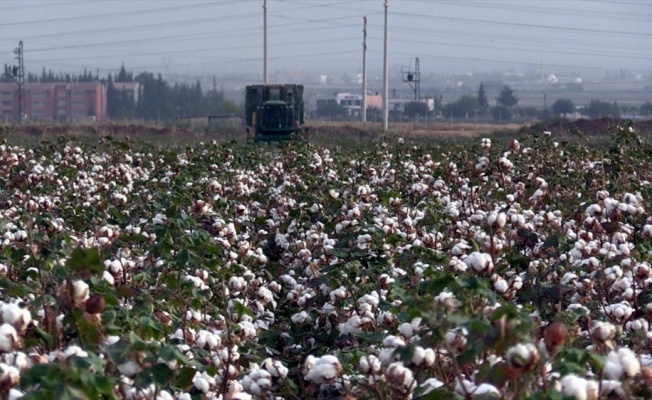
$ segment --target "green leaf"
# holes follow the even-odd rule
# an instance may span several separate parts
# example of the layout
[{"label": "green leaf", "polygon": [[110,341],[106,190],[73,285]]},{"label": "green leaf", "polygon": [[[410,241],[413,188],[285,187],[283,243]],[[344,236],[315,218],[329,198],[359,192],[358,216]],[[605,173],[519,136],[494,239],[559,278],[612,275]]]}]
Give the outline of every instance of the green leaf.
[{"label": "green leaf", "polygon": [[542,246],[543,249],[547,249],[552,247],[555,248],[559,247],[559,240],[558,236],[549,236],[545,241]]},{"label": "green leaf", "polygon": [[102,274],[105,268],[100,258],[98,249],[96,247],[85,249],[79,247],[74,249],[69,260],[68,260],[66,266],[82,275],[97,275]]},{"label": "green leaf", "polygon": [[183,248],[178,254],[176,258],[176,261],[179,266],[183,266],[187,264],[189,260],[190,254],[189,256],[189,251],[185,248]]},{"label": "green leaf", "polygon": [[246,315],[250,317],[254,318],[255,316],[251,309],[248,308],[238,301],[233,301],[233,304],[236,312],[239,316]]},{"label": "green leaf", "polygon": [[157,363],[152,366],[151,371],[154,383],[160,386],[166,386],[169,382],[174,376],[174,371],[171,370],[167,364],[163,363]]},{"label": "green leaf", "polygon": [[192,381],[197,371],[195,368],[188,367],[184,367],[179,370],[177,375],[173,382],[173,386],[180,389],[187,389],[193,386]]}]

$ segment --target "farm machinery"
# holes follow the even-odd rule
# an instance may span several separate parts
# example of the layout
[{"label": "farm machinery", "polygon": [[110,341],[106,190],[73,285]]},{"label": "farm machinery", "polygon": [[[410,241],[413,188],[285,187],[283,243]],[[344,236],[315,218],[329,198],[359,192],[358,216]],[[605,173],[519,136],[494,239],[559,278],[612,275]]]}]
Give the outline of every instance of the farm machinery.
[{"label": "farm machinery", "polygon": [[247,141],[263,142],[302,140],[304,118],[303,85],[297,84],[260,84],[247,86],[245,96],[245,119],[248,134]]}]

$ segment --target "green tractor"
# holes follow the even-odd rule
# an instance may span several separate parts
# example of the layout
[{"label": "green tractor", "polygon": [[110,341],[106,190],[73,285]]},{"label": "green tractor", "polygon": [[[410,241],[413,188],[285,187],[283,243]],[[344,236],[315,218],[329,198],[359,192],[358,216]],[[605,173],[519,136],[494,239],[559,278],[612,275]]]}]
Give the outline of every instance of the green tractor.
[{"label": "green tractor", "polygon": [[245,119],[248,134],[247,141],[260,142],[288,141],[299,140],[303,138],[304,111],[303,92],[303,85],[295,84],[261,84],[247,86],[245,95]]}]

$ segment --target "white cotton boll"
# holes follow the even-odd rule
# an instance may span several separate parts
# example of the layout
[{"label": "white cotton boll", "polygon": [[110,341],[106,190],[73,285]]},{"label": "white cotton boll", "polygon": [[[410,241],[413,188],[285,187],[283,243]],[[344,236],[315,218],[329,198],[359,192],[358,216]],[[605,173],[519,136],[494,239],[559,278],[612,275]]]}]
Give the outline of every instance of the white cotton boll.
[{"label": "white cotton boll", "polygon": [[476,388],[476,385],[472,382],[468,380],[465,380],[455,379],[455,391],[458,395],[465,396],[467,392],[468,393],[473,393]]},{"label": "white cotton boll", "polygon": [[420,385],[423,389],[424,387],[422,394],[424,395],[428,394],[434,390],[443,386],[444,386],[444,383],[435,378],[430,378],[426,380]]},{"label": "white cotton boll", "polygon": [[518,344],[512,347],[508,350],[506,354],[506,358],[513,367],[518,368],[525,368],[531,366],[539,361],[539,353],[535,345],[531,343],[525,344]]},{"label": "white cotton boll", "polygon": [[230,392],[229,395],[231,400],[252,400],[252,396],[249,394],[242,391],[238,392]]},{"label": "white cotton boll", "polygon": [[109,285],[114,286],[115,284],[115,279],[111,274],[109,271],[104,271],[102,276],[102,280],[103,279],[109,283]]},{"label": "white cotton boll", "polygon": [[579,377],[573,374],[565,375],[561,380],[561,393],[570,396],[574,396],[578,400],[587,400],[587,380]]},{"label": "white cotton boll", "polygon": [[213,350],[220,346],[221,342],[220,338],[211,332],[204,330],[199,330],[196,335],[195,344],[200,348],[204,349]]},{"label": "white cotton boll", "polygon": [[71,357],[81,357],[83,358],[88,357],[88,353],[78,346],[72,345],[65,349],[63,353],[63,359],[67,359]]},{"label": "white cotton boll", "polygon": [[140,367],[135,361],[129,360],[119,365],[118,364],[118,369],[121,374],[127,377],[132,377],[137,374],[140,370]]},{"label": "white cotton boll", "polygon": [[502,212],[498,213],[498,212],[494,211],[490,212],[487,218],[487,225],[492,228],[495,229],[504,227],[506,223],[506,214]]},{"label": "white cotton boll", "polygon": [[609,322],[595,321],[590,329],[590,333],[592,337],[600,341],[604,342],[614,337],[616,330],[615,326]]},{"label": "white cotton boll", "polygon": [[8,399],[9,400],[17,400],[23,397],[24,396],[23,392],[20,391],[16,389],[13,388],[9,390]]},{"label": "white cotton boll", "polygon": [[261,390],[266,391],[270,390],[272,386],[272,383],[270,379],[268,378],[259,378],[256,383],[259,387]]},{"label": "white cotton boll", "polygon": [[305,311],[300,312],[292,315],[291,317],[291,321],[295,324],[301,324],[312,321],[311,320],[311,318],[309,314]]},{"label": "white cotton boll", "polygon": [[109,265],[109,269],[112,274],[121,274],[123,271],[123,267],[122,263],[118,260],[112,260]]},{"label": "white cotton boll", "polygon": [[[603,396],[610,398],[615,395],[615,398],[627,398],[625,393],[623,390],[621,381],[611,380],[602,380],[600,384],[602,388],[602,392]],[[597,386],[597,381],[596,384]]]},{"label": "white cotton boll", "polygon": [[20,372],[18,368],[2,363],[4,364],[0,364],[0,368],[2,371],[0,374],[0,382],[3,386],[8,387],[15,386],[19,383],[20,377]]},{"label": "white cotton boll", "polygon": [[268,288],[264,287],[260,287],[257,293],[258,297],[264,305],[265,304],[269,303],[274,301],[273,293]]},{"label": "white cotton boll", "polygon": [[25,353],[21,352],[14,352],[6,354],[2,358],[5,364],[13,366],[19,369],[19,370],[23,370],[32,365],[31,361]]},{"label": "white cotton boll", "polygon": [[25,330],[32,320],[31,314],[29,310],[21,307],[15,303],[6,303],[2,305],[2,321],[9,324],[13,325],[19,332],[24,332]]},{"label": "white cotton boll", "polygon": [[89,296],[89,286],[83,280],[78,280],[73,283],[73,296],[75,304],[80,304],[87,300]]},{"label": "white cotton boll", "polygon": [[435,351],[431,348],[426,348],[425,351],[424,355],[423,364],[428,367],[432,366],[434,363],[436,359],[436,355]]},{"label": "white cotton boll", "polygon": [[104,344],[109,345],[116,343],[120,340],[120,337],[116,335],[110,335],[106,336],[104,341],[103,342]]},{"label": "white cotton boll", "polygon": [[621,377],[624,371],[617,356],[614,352],[609,353],[613,353],[615,360],[610,356],[608,357],[607,361],[604,366],[603,371],[606,376],[610,379],[617,380]]},{"label": "white cotton boll", "polygon": [[638,319],[633,321],[628,321],[625,326],[627,330],[634,331],[640,331],[647,332],[648,330],[649,323],[645,319],[641,318]]},{"label": "white cotton boll", "polygon": [[494,386],[490,384],[484,383],[483,383],[478,386],[472,392],[474,396],[493,395],[501,396],[500,391]]},{"label": "white cotton boll", "polygon": [[156,398],[156,400],[174,400],[174,398],[171,394],[164,390],[161,390]]},{"label": "white cotton boll", "polygon": [[20,339],[16,330],[11,324],[3,323],[0,327],[0,352],[9,352],[13,351],[16,346],[20,344]]},{"label": "white cotton boll", "polygon": [[413,364],[419,366],[424,363],[426,353],[424,348],[420,346],[415,346],[414,351],[411,361]]},{"label": "white cotton boll", "polygon": [[620,363],[626,376],[629,377],[633,377],[637,375],[640,371],[641,366],[640,362],[636,356],[633,351],[627,348],[619,348],[618,351],[618,356],[620,360]]},{"label": "white cotton boll", "polygon": [[383,348],[379,353],[378,357],[382,364],[384,365],[388,365],[398,359],[398,356],[394,354],[396,349],[394,348]]},{"label": "white cotton boll", "polygon": [[389,365],[385,373],[386,378],[388,383],[393,387],[402,390],[410,390],[416,385],[416,381],[411,370],[407,368],[400,362],[396,362]]},{"label": "white cotton boll", "polygon": [[393,335],[389,335],[383,339],[383,345],[386,347],[392,347],[394,348],[404,346],[406,344],[404,340],[398,337]]},{"label": "white cotton boll", "polygon": [[205,393],[209,391],[210,387],[210,385],[208,381],[198,372],[197,372],[193,378],[192,382],[194,387],[199,391],[203,393]]},{"label": "white cotton boll", "polygon": [[486,271],[490,273],[493,269],[493,263],[490,256],[487,254],[479,252],[473,252],[464,259],[464,263],[470,268],[478,272]]},{"label": "white cotton boll", "polygon": [[308,355],[305,359],[303,369],[305,374],[306,373],[313,369],[316,364],[317,360],[317,358],[312,355]]},{"label": "white cotton boll", "polygon": [[279,378],[285,378],[289,372],[288,368],[284,365],[278,360],[273,360],[270,358],[266,358],[261,364],[260,368],[269,374],[270,377]]},{"label": "white cotton boll", "polygon": [[362,372],[366,374],[375,374],[379,372],[381,368],[381,362],[379,358],[374,355],[365,355],[360,358],[359,367]]},{"label": "white cotton boll", "polygon": [[316,360],[315,366],[310,370],[306,376],[306,379],[319,384],[327,383],[339,376],[342,371],[342,367],[337,358],[329,355],[326,355]]},{"label": "white cotton boll", "polygon": [[401,324],[399,327],[399,333],[404,337],[409,340],[414,334],[414,330],[411,324],[406,322],[406,323]]},{"label": "white cotton boll", "polygon": [[262,391],[260,387],[256,382],[253,382],[249,384],[247,389],[249,393],[255,396],[260,396],[262,393]]},{"label": "white cotton boll", "polygon": [[498,279],[494,284],[494,289],[499,293],[506,293],[509,288],[509,285],[507,281],[503,279]]}]

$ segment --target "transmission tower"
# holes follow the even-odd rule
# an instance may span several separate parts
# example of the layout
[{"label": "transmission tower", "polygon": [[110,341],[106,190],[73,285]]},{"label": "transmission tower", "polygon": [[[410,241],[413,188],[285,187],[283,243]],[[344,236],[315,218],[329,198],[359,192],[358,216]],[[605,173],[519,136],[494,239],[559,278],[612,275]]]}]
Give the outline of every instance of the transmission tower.
[{"label": "transmission tower", "polygon": [[18,120],[22,121],[24,90],[25,79],[24,68],[23,43],[21,40],[18,47],[14,49],[14,53],[19,64],[12,67],[12,75],[15,79],[18,85]]},{"label": "transmission tower", "polygon": [[420,62],[418,56],[415,61],[415,67],[413,71],[409,69],[406,71],[401,71],[403,75],[403,81],[409,84],[412,89],[413,89],[414,93],[414,101],[418,101],[421,99],[420,86]]}]

